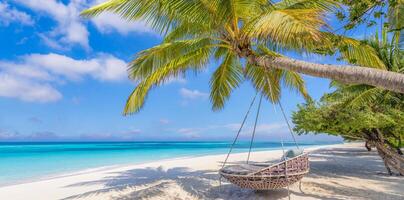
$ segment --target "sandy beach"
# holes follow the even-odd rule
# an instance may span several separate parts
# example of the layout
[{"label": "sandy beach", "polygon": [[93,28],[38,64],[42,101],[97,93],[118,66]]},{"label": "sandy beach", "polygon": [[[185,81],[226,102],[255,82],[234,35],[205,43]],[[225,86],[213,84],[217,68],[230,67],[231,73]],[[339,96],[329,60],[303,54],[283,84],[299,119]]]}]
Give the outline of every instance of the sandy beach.
[{"label": "sandy beach", "polygon": [[[40,200],[51,199],[165,199],[288,199],[288,193],[286,189],[266,191],[257,191],[241,189],[226,182],[219,184],[217,171],[225,155],[213,155],[191,158],[182,158],[137,165],[125,166],[79,173],[72,175],[59,177],[27,183],[0,187],[0,199],[17,200],[36,199]],[[350,143],[349,144],[331,145],[306,149],[310,154],[311,171],[308,176],[303,179],[300,188],[298,183],[290,187],[290,199],[404,199],[404,178],[396,176],[387,176],[383,164],[375,151],[367,152],[361,143]],[[279,159],[282,151],[269,151],[253,152],[251,160],[256,161],[266,161]],[[230,162],[244,161],[247,153],[238,153],[230,156]]]}]

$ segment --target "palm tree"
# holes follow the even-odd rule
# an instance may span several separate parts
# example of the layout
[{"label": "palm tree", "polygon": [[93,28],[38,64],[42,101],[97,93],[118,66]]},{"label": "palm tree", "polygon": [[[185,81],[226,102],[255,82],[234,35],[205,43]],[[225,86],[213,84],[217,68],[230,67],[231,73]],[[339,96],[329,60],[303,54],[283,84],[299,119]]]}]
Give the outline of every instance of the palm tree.
[{"label": "palm tree", "polygon": [[[328,94],[323,97],[335,105],[339,105],[361,111],[365,108],[369,109],[374,113],[382,113],[390,117],[399,124],[404,120],[404,94],[394,92],[373,86],[363,85],[347,85],[336,82],[331,83],[337,89],[332,93]],[[401,150],[403,137],[404,137],[403,126],[396,126],[396,128],[382,130],[378,129],[361,134],[368,144],[375,147],[383,160],[388,171],[391,174],[390,166],[404,175],[404,161],[403,154]],[[388,71],[404,74],[404,51],[400,49],[398,40],[396,38],[397,34],[392,35],[391,41],[389,42],[387,26],[382,31],[380,39],[377,33],[374,38],[365,41],[375,50],[377,55],[384,63]],[[366,147],[370,149],[367,145]]]},{"label": "palm tree", "polygon": [[[404,75],[386,71],[384,65],[376,55],[372,48],[353,39],[332,34],[324,20],[325,15],[339,6],[334,0],[286,0],[275,3],[265,0],[110,0],[82,12],[83,16],[91,17],[109,11],[116,13],[128,20],[141,20],[146,22],[157,31],[164,35],[164,40],[161,44],[138,53],[136,57],[129,65],[130,78],[141,81],[128,99],[124,112],[126,114],[139,111],[142,107],[149,90],[174,77],[184,76],[186,71],[191,70],[198,72],[207,66],[213,58],[221,62],[214,73],[211,80],[211,100],[213,104],[213,109],[221,109],[233,90],[246,79],[251,81],[256,89],[267,97],[270,101],[275,102],[279,101],[281,83],[291,86],[307,96],[303,81],[298,73],[302,73],[319,77],[329,78],[346,83],[361,83],[380,87],[395,91],[404,93]],[[282,55],[282,51],[292,51],[303,53],[333,54],[338,53],[344,58],[363,66],[377,66],[373,68],[331,65],[325,65],[295,60]]]},{"label": "palm tree", "polygon": [[[404,94],[391,91],[385,89],[367,85],[357,84],[351,85],[341,84],[336,81],[332,82],[332,86],[336,86],[337,89],[332,96],[327,97],[337,99],[341,103],[353,108],[357,108],[365,104],[373,107],[388,103],[395,108],[403,108],[404,104]],[[387,29],[386,27],[382,29],[380,38],[378,33],[372,38],[364,41],[375,50],[376,54],[383,63],[387,71],[404,74],[404,51],[400,48],[399,43],[396,39],[397,35],[393,34],[389,42]]]}]

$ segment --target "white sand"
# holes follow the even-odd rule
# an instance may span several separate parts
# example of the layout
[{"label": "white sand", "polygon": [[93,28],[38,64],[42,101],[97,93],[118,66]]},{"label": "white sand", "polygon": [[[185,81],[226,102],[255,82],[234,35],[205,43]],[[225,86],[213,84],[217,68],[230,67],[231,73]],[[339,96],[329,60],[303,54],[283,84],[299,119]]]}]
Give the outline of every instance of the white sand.
[{"label": "white sand", "polygon": [[[2,187],[0,189],[0,200],[13,200],[79,199],[179,199],[288,199],[288,193],[286,189],[267,191],[257,191],[241,189],[233,185],[226,183],[219,187],[217,171],[226,155],[214,155],[192,158],[184,158],[116,168],[94,171],[34,182]],[[291,199],[404,199],[404,178],[396,176],[386,176],[383,164],[375,152],[367,152],[361,144],[345,144],[341,145],[334,145],[318,148],[310,148],[305,150],[311,152],[311,173],[303,179],[301,189],[297,183],[290,187]],[[264,161],[280,158],[281,151],[267,151],[265,152],[253,152],[251,160]],[[245,160],[247,153],[240,153],[231,155],[231,162]]]}]

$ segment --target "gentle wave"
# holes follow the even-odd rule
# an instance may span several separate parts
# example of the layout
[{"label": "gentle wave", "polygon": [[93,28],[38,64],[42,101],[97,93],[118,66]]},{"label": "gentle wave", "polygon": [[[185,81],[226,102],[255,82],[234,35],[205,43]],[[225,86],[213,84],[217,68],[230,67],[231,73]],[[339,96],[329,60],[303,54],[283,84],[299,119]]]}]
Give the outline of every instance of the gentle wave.
[{"label": "gentle wave", "polygon": [[[172,158],[217,154],[227,153],[230,145],[230,142],[81,142],[33,143],[25,142],[23,143],[0,143],[0,185],[9,184],[69,173],[95,168],[117,165],[134,164]],[[254,144],[254,151],[280,149],[282,144],[273,142],[258,142]],[[235,145],[234,152],[244,152],[249,150],[249,142],[240,142]],[[326,143],[304,143],[300,146],[306,146],[321,145]],[[289,142],[284,143],[286,148],[293,148],[294,144]]]}]

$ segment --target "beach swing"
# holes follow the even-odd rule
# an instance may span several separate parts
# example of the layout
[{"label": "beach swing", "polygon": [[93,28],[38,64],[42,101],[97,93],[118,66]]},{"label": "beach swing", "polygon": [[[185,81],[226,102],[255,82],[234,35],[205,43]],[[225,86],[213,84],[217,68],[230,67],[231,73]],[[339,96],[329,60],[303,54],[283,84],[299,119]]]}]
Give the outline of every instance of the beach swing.
[{"label": "beach swing", "polygon": [[275,163],[253,163],[249,162],[253,142],[262,100],[262,94],[259,101],[259,102],[251,139],[247,160],[245,164],[233,164],[226,166],[227,161],[230,155],[248,116],[257,96],[255,95],[246,114],[224,162],[219,172],[221,180],[222,177],[226,179],[230,182],[242,188],[258,190],[267,190],[284,188],[289,186],[301,180],[309,171],[309,163],[308,154],[303,152],[299,147],[297,143],[290,125],[288,121],[282,106],[279,101],[279,106],[296,146],[296,149],[289,150],[285,152],[284,148],[283,139],[281,141],[283,155],[279,162]]}]

